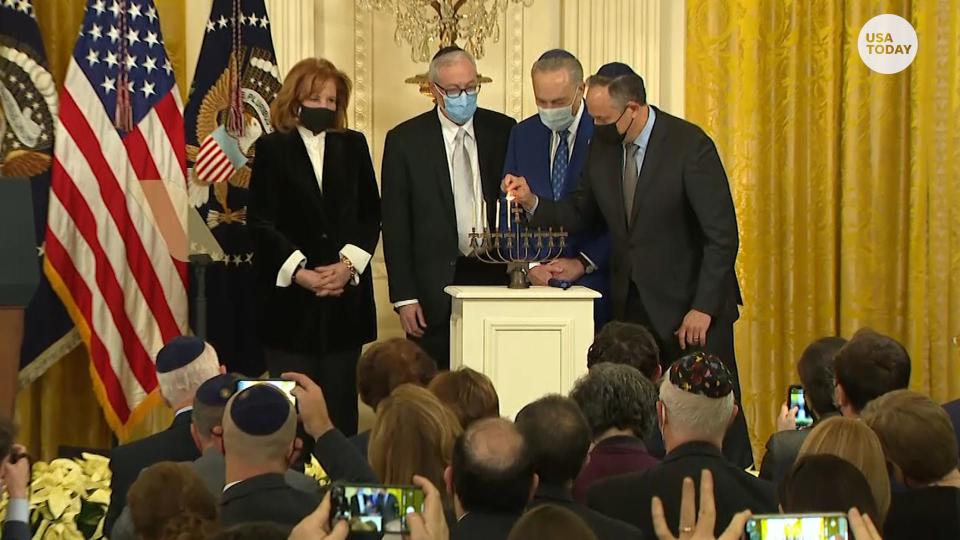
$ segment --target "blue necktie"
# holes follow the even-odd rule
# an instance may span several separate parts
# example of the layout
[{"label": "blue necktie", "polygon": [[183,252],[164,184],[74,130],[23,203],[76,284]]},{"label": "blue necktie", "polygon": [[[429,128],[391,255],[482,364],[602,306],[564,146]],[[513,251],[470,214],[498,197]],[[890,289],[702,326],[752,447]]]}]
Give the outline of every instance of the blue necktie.
[{"label": "blue necktie", "polygon": [[569,158],[568,130],[565,129],[557,133],[559,137],[559,141],[552,166],[551,173],[551,181],[554,200],[558,200],[562,197]]}]

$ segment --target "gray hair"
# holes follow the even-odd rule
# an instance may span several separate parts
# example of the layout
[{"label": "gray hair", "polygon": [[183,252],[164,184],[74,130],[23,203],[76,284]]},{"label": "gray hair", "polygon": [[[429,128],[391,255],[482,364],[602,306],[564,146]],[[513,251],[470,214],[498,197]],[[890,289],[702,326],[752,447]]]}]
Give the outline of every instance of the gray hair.
[{"label": "gray hair", "polygon": [[198,388],[207,380],[219,374],[220,367],[217,352],[209,343],[205,343],[204,348],[200,355],[185,366],[165,373],[157,373],[157,378],[160,391],[165,400],[172,405],[187,401],[192,401]]},{"label": "gray hair", "polygon": [[562,49],[554,49],[544,53],[533,65],[531,71],[531,76],[537,73],[550,72],[557,71],[563,69],[567,70],[569,75],[571,85],[575,86],[581,84],[584,78],[584,74],[582,65],[578,59],[572,54]]},{"label": "gray hair", "polygon": [[669,415],[667,420],[683,433],[708,441],[718,438],[722,439],[726,431],[735,406],[735,399],[732,392],[721,398],[712,398],[702,395],[685,392],[671,382],[668,372],[662,379],[660,387],[660,399]]},{"label": "gray hair", "polygon": [[475,71],[477,70],[476,62],[472,55],[461,49],[457,48],[436,56],[432,60],[429,67],[429,79],[431,83],[439,84],[439,70],[454,64],[465,59],[472,65]]},{"label": "gray hair", "polygon": [[654,429],[656,421],[656,403],[658,398],[656,386],[636,369],[628,365],[608,363],[602,363],[596,365],[576,382],[570,396],[578,405],[587,419],[595,439],[611,428],[627,429],[633,432],[637,437],[646,438]]}]

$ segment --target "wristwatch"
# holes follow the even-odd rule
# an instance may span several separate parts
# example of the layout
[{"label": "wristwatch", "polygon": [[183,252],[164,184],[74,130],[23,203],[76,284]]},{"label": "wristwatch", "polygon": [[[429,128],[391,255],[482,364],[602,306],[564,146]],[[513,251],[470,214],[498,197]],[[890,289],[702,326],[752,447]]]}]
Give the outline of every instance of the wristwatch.
[{"label": "wristwatch", "polygon": [[583,253],[578,253],[577,259],[584,265],[585,274],[591,274],[597,269],[593,264]]}]

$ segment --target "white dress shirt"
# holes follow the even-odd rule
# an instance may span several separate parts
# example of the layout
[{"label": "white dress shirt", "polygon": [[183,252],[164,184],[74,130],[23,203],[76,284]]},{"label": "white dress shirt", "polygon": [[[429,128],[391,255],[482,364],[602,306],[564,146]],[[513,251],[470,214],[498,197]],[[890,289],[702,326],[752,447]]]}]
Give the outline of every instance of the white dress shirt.
[{"label": "white dress shirt", "polygon": [[[317,182],[322,194],[323,180],[323,166],[325,155],[325,141],[326,131],[315,134],[300,125],[296,127],[305,145]],[[356,286],[359,282],[359,276],[364,272],[368,265],[372,255],[364,250],[352,244],[346,244],[341,249],[339,253],[350,261],[356,271],[356,275],[351,282]],[[281,287],[287,287],[291,285],[293,275],[296,269],[306,266],[307,259],[300,250],[295,250],[282,265],[277,275],[276,286]]]},{"label": "white dress shirt", "polygon": [[[474,126],[472,118],[463,125],[458,125],[447,117],[437,107],[437,112],[440,121],[452,190],[454,188],[453,155],[455,145],[454,141],[459,130],[463,128],[470,137],[464,138],[464,145],[470,157],[475,189],[480,190],[474,194],[480,208],[479,214],[482,222],[487,214],[483,210],[483,200],[482,186]],[[403,306],[418,303],[418,299],[408,299],[393,303],[395,309]],[[481,230],[485,223],[476,224],[477,230]]]},{"label": "white dress shirt", "polygon": [[[586,106],[582,99],[573,122],[568,128],[567,143],[568,141],[568,158],[572,157],[577,136],[577,131]],[[556,152],[559,145],[559,133],[556,131],[551,131],[550,167],[552,172],[553,163],[556,156]]]}]

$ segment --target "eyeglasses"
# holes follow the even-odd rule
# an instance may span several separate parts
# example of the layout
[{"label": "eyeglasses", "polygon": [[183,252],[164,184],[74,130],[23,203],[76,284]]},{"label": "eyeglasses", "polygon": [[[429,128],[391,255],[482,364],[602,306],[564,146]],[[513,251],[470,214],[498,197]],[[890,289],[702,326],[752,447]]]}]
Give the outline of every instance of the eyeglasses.
[{"label": "eyeglasses", "polygon": [[443,94],[451,98],[455,98],[459,97],[464,93],[470,96],[474,96],[478,94],[481,87],[479,84],[462,89],[460,88],[445,89],[435,84],[436,88]]}]

